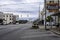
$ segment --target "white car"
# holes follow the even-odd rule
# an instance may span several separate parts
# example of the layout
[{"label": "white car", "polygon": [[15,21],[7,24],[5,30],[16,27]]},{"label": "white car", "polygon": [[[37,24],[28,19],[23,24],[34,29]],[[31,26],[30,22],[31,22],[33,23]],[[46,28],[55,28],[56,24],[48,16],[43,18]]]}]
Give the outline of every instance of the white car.
[{"label": "white car", "polygon": [[53,25],[51,26],[55,25],[55,22],[51,22],[50,24],[50,22],[46,22],[47,27],[48,26],[50,26]]}]

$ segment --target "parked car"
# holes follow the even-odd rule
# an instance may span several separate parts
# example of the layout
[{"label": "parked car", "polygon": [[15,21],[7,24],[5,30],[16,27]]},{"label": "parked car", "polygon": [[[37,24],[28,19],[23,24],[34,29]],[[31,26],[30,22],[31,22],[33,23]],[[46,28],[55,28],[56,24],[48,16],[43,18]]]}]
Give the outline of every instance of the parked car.
[{"label": "parked car", "polygon": [[27,20],[19,20],[19,24],[24,24],[28,22]]},{"label": "parked car", "polygon": [[51,22],[46,22],[46,25],[49,26],[53,26],[58,25],[54,23],[56,22],[53,22],[49,23]]},{"label": "parked car", "polygon": [[33,23],[32,26],[34,28],[39,28],[39,25],[37,23]]}]

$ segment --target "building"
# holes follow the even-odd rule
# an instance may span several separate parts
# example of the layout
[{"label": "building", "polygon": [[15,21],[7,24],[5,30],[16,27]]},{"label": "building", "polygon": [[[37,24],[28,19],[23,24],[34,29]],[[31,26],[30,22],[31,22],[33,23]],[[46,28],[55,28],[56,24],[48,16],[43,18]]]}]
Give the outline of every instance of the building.
[{"label": "building", "polygon": [[5,13],[3,15],[4,22],[7,24],[14,22],[13,21],[13,14]]},{"label": "building", "polygon": [[13,15],[13,23],[16,23],[16,15]]},{"label": "building", "polygon": [[3,20],[3,24],[7,24],[14,23],[17,21],[19,21],[19,15],[14,15],[10,13],[6,13],[0,12],[0,20]]},{"label": "building", "polygon": [[16,23],[16,21],[19,21],[19,15],[13,15],[13,23]]},{"label": "building", "polygon": [[[59,11],[60,0],[46,0],[45,5],[46,9],[45,7],[45,18],[48,16],[55,14],[56,12],[60,12]],[[54,23],[58,23],[58,16],[52,16],[54,20]],[[45,24],[46,24],[46,23],[45,22]]]},{"label": "building", "polygon": [[0,25],[4,24],[3,23],[3,12],[0,12]]},{"label": "building", "polygon": [[15,15],[16,17],[16,21],[19,21],[19,15]]},{"label": "building", "polygon": [[0,19],[3,19],[3,12],[0,12]]}]

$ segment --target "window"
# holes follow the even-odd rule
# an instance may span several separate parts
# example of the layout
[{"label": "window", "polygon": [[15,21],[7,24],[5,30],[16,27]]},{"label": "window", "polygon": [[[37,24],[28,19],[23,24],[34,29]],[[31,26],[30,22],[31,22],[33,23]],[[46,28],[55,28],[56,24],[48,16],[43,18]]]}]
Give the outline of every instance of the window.
[{"label": "window", "polygon": [[11,18],[10,19],[11,21]]},{"label": "window", "polygon": [[11,15],[10,16],[11,18]]},{"label": "window", "polygon": [[49,1],[49,3],[54,3],[54,1]]}]

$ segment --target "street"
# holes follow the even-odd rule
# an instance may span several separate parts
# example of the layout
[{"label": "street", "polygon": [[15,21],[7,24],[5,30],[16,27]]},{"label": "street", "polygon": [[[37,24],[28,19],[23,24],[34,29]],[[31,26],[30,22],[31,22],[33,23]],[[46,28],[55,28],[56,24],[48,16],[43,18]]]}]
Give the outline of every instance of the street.
[{"label": "street", "polygon": [[50,31],[42,30],[41,28],[39,29],[31,29],[32,25],[31,23],[27,23],[25,24],[20,24],[12,25],[14,24],[8,25],[1,25],[0,28],[0,40],[60,40],[60,37],[59,36],[55,34]]}]

